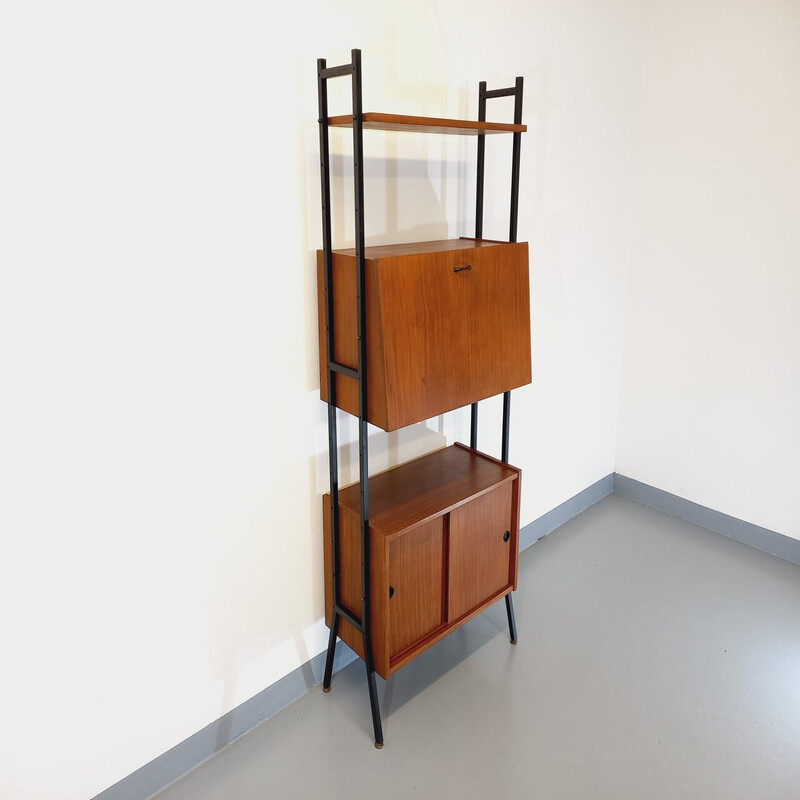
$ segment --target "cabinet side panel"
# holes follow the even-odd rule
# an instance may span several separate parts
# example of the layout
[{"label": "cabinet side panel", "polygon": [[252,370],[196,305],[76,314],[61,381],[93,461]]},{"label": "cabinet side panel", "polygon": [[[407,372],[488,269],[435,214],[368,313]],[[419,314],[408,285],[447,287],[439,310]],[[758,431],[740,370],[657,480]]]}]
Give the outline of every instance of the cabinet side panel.
[{"label": "cabinet side panel", "polygon": [[[374,666],[380,676],[386,678],[389,673],[388,640],[386,632],[388,611],[386,605],[388,593],[386,538],[371,529],[370,534],[371,635]],[[340,579],[342,602],[356,617],[361,617],[361,568],[360,517],[347,509],[340,507],[340,557],[342,574]],[[362,658],[364,654],[362,634],[342,618],[339,629],[340,638]],[[330,554],[329,510],[326,516],[326,622],[329,627],[332,616],[328,612],[328,607],[332,608],[332,582],[330,564],[332,558]],[[329,495],[325,495],[329,505]]]},{"label": "cabinet side panel", "polygon": [[513,590],[517,590],[518,572],[519,548],[521,481],[522,474],[521,470],[512,484],[512,525],[511,532],[512,536],[511,543],[511,558],[509,580]]},{"label": "cabinet side panel", "polygon": [[330,500],[330,494],[325,494],[322,498],[323,526],[323,553],[325,620],[326,625],[330,628],[332,620],[333,596],[332,573],[332,558]]},{"label": "cabinet side panel", "polygon": [[[510,584],[511,562],[513,555],[513,538],[510,533],[513,526],[512,491],[515,480],[503,484],[484,495],[452,511],[450,515],[449,559],[448,583],[449,587],[448,622],[454,622]],[[507,530],[509,534],[508,542],[503,538]]]},{"label": "cabinet side panel", "polygon": [[350,624],[346,619],[341,618],[339,628],[339,638],[349,646],[360,658],[364,659],[364,654],[362,634],[353,627]]},{"label": "cabinet side panel", "polygon": [[[355,262],[353,258],[348,258],[333,252],[332,287],[334,302],[334,360],[353,368],[357,368],[357,350],[355,305],[356,301]],[[320,395],[322,400],[328,402],[328,391],[326,373],[327,362],[324,278],[324,255],[322,251],[317,251],[317,283],[320,355]],[[357,416],[358,410],[357,381],[342,375],[335,375],[337,406]]]},{"label": "cabinet side panel", "polygon": [[[342,604],[357,617],[361,617],[361,571],[360,522],[358,516],[340,507],[340,591]],[[339,626],[339,637],[363,659],[364,655],[362,634],[350,625],[346,619],[342,619]]]},{"label": "cabinet side panel", "polygon": [[368,380],[368,421],[386,431],[390,429],[387,411],[387,385],[385,355],[384,330],[382,313],[380,276],[378,261],[368,259],[366,263],[367,285]]},{"label": "cabinet side panel", "polygon": [[471,272],[470,322],[469,333],[472,368],[472,393],[476,399],[489,397],[531,382],[530,307],[528,253],[528,243],[511,243],[506,245],[477,250],[474,257],[475,263]]},{"label": "cabinet side panel", "polygon": [[[343,605],[354,611],[351,605],[353,598],[353,567],[352,532],[353,524],[343,524],[345,519],[352,516],[345,510],[340,508],[340,567],[342,571],[340,578],[340,587]],[[329,628],[332,621],[333,597],[332,564],[332,551],[330,523],[330,495],[326,493],[323,497],[323,536],[325,607],[325,621]],[[341,618],[339,626],[339,638],[343,641],[362,658],[364,657],[362,635],[345,620]],[[360,617],[360,543],[358,549],[358,601],[355,607],[355,614]],[[356,531],[359,525],[356,519],[355,525]]]},{"label": "cabinet side panel", "polygon": [[[356,273],[354,257],[334,252],[333,259],[334,329],[334,360],[356,370],[358,362],[357,322],[356,307]],[[380,307],[376,266],[375,262],[366,261],[367,303],[367,339],[368,421],[385,429],[386,424],[385,371],[383,353]],[[322,251],[317,251],[317,281],[320,381],[320,398],[327,403],[328,393],[326,373],[327,360],[324,285],[324,260]],[[335,377],[336,385],[337,407],[358,416],[358,385],[356,380],[338,373]]]},{"label": "cabinet side panel", "polygon": [[320,398],[327,403],[328,395],[326,372],[327,355],[326,340],[326,321],[324,279],[324,256],[323,251],[317,250],[316,257],[317,299],[318,321],[318,344],[320,388]]},{"label": "cabinet side panel", "polygon": [[361,550],[360,521],[358,517],[340,506],[339,514],[340,526],[339,534],[340,540],[340,585],[341,601],[345,608],[359,618],[361,614]]},{"label": "cabinet side panel", "polygon": [[376,672],[383,678],[388,678],[389,672],[389,639],[387,631],[388,619],[388,588],[389,584],[388,575],[388,547],[386,537],[379,534],[371,529],[370,550],[371,635],[373,659]]}]

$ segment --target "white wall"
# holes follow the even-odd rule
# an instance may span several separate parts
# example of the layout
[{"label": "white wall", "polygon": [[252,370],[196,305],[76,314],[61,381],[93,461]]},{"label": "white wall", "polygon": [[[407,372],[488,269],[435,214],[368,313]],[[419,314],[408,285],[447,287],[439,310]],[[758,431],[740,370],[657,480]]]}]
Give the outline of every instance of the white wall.
[{"label": "white wall", "polygon": [[[443,0],[404,3],[402,13],[373,2],[285,4],[282,22],[265,3],[5,3],[0,18],[0,105],[3,115],[0,161],[0,375],[0,434],[2,667],[0,671],[0,796],[16,799],[92,797],[323,650],[320,495],[327,489],[324,408],[318,399],[313,251],[320,245],[315,58],[344,63],[352,46],[363,48],[366,109],[474,118],[478,80],[505,86],[519,73],[526,78],[520,237],[532,244],[534,384],[514,394],[511,459],[525,469],[522,521],[527,523],[613,470],[620,359],[622,276],[630,255],[631,171],[639,81],[639,17],[632,3],[494,3],[491,9]],[[374,135],[367,142],[368,242],[470,234],[472,230],[474,140]],[[406,459],[467,431],[461,414],[392,435],[374,434],[375,468]],[[508,157],[491,142],[486,236],[505,236]],[[347,137],[334,136],[336,245],[348,244]],[[486,403],[483,444],[497,453],[500,427],[495,407]],[[331,106],[346,111],[341,81]]]},{"label": "white wall", "polygon": [[649,6],[643,46],[642,108],[634,226],[636,254],[630,276],[616,470],[701,504],[800,539],[800,224],[800,4],[765,0],[736,3],[689,0]]}]

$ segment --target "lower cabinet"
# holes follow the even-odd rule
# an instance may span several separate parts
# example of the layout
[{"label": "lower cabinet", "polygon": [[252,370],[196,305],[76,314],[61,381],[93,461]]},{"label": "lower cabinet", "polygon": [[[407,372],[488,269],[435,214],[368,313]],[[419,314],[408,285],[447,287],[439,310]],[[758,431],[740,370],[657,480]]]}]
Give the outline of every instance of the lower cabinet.
[{"label": "lower cabinet", "polygon": [[[369,545],[371,583],[369,587],[373,658],[376,671],[385,678],[412,658],[516,587],[518,554],[520,470],[462,445],[457,444],[369,478],[370,504]],[[361,617],[361,590],[359,488],[356,484],[339,491],[340,552],[339,557],[341,602],[355,617]],[[323,497],[326,622],[331,625],[333,601],[332,592],[333,559],[331,550],[330,496]],[[343,617],[339,630],[340,638],[364,657],[361,634]]]}]

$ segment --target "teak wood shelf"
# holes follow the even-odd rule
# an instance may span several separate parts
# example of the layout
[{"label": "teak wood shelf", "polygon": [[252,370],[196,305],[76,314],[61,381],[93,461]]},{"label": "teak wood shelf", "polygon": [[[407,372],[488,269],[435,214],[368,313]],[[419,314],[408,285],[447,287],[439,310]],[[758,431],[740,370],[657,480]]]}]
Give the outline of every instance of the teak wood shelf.
[{"label": "teak wood shelf", "polygon": [[[517,644],[511,592],[516,589],[521,471],[509,465],[510,390],[531,381],[528,246],[517,241],[523,82],[518,76],[513,87],[489,90],[480,82],[477,121],[362,112],[361,52],[353,49],[351,63],[328,68],[325,59],[317,60],[323,245],[317,256],[321,398],[328,403],[330,493],[323,497],[326,623],[331,627],[322,688],[330,692],[336,643],[339,636],[365,661],[376,748],[384,745],[375,674],[386,678],[418,654],[504,596],[511,643]],[[363,148],[364,129],[476,135],[478,141],[475,238],[366,247]],[[456,444],[369,478],[367,423],[392,431],[466,405],[471,405],[470,446]],[[510,132],[512,139],[511,197],[508,242],[483,239],[485,135]],[[332,249],[329,127],[352,127],[355,222],[355,247],[349,250]],[[359,417],[359,482],[339,488],[337,407]],[[477,451],[478,400],[503,393],[501,460]],[[328,115],[327,80],[347,76],[352,80],[352,115]],[[507,95],[514,98],[514,124],[486,122],[486,101]]]},{"label": "teak wood shelf", "polygon": [[[370,478],[370,595],[372,599],[372,642],[375,671],[384,678],[517,586],[520,470],[458,443]],[[339,491],[340,580],[341,602],[355,615],[361,603],[360,493],[358,483]],[[325,575],[332,574],[330,530],[330,494],[323,497]],[[364,659],[363,641],[360,632],[346,621],[339,630],[339,637]],[[333,587],[330,578],[325,583],[326,624],[333,624]]]},{"label": "teak wood shelf", "polygon": [[[527,132],[526,125],[427,117],[368,112],[362,115],[363,128],[373,130],[464,135],[482,135],[504,133]],[[353,115],[341,115],[328,118],[328,126],[352,128],[353,124]]]},{"label": "teak wood shelf", "polygon": [[[528,267],[528,243],[507,243],[470,239],[461,239],[365,248],[367,324],[368,421],[388,432],[530,383],[531,379]],[[354,250],[333,251],[334,361],[356,370],[358,355],[357,341],[356,262]],[[336,406],[354,415],[358,415],[358,387],[356,379],[346,374],[336,375]],[[327,402],[324,292],[318,295],[321,398]],[[324,252],[317,251],[318,286],[324,286]]]}]

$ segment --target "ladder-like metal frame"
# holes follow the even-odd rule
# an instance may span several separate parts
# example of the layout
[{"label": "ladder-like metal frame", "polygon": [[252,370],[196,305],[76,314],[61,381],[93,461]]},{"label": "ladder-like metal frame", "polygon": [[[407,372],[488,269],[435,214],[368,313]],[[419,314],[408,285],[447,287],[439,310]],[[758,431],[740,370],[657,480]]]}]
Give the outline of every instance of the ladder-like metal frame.
[{"label": "ladder-like metal frame", "polygon": [[[330,480],[330,525],[332,564],[333,606],[323,683],[323,691],[330,691],[336,643],[341,617],[362,634],[366,669],[376,748],[383,748],[383,737],[371,642],[369,556],[369,497],[368,474],[366,298],[366,278],[364,216],[363,125],[361,51],[355,48],[351,53],[351,63],[328,68],[325,59],[318,59],[317,63],[323,241],[328,403],[328,437]],[[327,80],[349,75],[352,81],[353,151],[358,360],[356,369],[335,361],[334,312],[331,229],[331,190]],[[336,373],[357,380],[359,404],[359,455],[362,615],[358,617],[341,603],[338,497],[338,441],[336,407]],[[514,87],[487,91],[485,81],[479,84],[479,121],[486,121],[486,100],[494,97],[515,96],[514,124],[521,124],[523,79],[518,76]],[[513,149],[509,241],[516,242],[517,232],[521,134],[513,132]],[[475,238],[482,238],[484,181],[485,135],[479,133]],[[510,391],[504,392],[501,458],[505,463],[508,459],[510,409]],[[511,643],[516,644],[517,638],[511,592],[505,595]],[[477,448],[478,402],[471,404],[470,447]]]},{"label": "ladder-like metal frame", "polygon": [[[479,104],[478,117],[479,121],[486,121],[486,99],[510,96],[514,96],[514,124],[520,125],[522,121],[523,78],[517,76],[514,87],[487,91],[485,80],[479,83]],[[509,242],[516,242],[517,238],[521,137],[521,132],[514,132],[512,144],[512,169],[509,234]],[[483,231],[484,172],[485,160],[485,134],[478,135],[475,239],[482,239]],[[501,460],[507,463],[509,450],[510,409],[511,392],[505,391],[503,397]],[[510,591],[505,598],[511,644],[517,644],[517,636],[512,596]],[[478,402],[471,403],[470,446],[477,450],[478,420]]]},{"label": "ladder-like metal frame", "polygon": [[[339,623],[342,616],[362,634],[376,749],[384,746],[371,643],[369,561],[369,497],[368,474],[366,303],[366,286],[364,240],[363,114],[362,101],[361,51],[354,48],[350,64],[328,68],[325,59],[318,59],[318,81],[325,292],[329,450],[333,584],[333,609],[323,685],[325,691],[329,692]],[[352,81],[353,144],[354,152],[355,256],[356,260],[358,362],[356,371],[335,361],[331,229],[329,143],[327,96],[327,79],[350,74]],[[335,375],[338,371],[358,381],[359,457],[361,537],[361,576],[362,598],[361,617],[357,618],[342,604],[339,580],[340,568],[338,494],[338,445],[336,411],[336,386]]]}]

